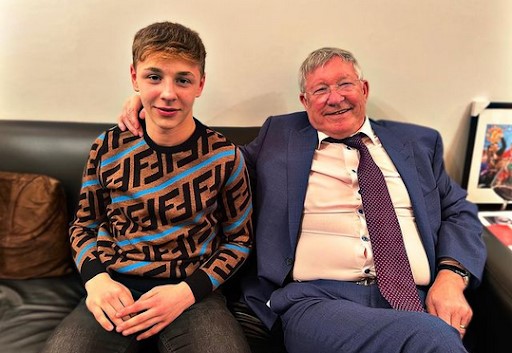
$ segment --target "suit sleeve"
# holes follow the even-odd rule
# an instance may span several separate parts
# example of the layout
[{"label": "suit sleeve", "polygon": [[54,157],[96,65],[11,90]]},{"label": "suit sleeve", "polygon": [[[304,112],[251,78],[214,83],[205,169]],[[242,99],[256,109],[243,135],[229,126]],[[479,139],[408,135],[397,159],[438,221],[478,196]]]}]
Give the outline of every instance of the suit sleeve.
[{"label": "suit sleeve", "polygon": [[448,257],[454,259],[462,264],[472,275],[472,286],[478,286],[481,280],[486,258],[486,249],[482,239],[482,226],[478,218],[478,211],[477,207],[466,199],[467,192],[451,179],[445,171],[443,159],[443,150],[442,141],[439,133],[436,133],[435,143],[435,147],[433,151],[433,170],[436,178],[441,205],[441,223],[438,232],[438,238],[436,256],[438,262],[440,258]]},{"label": "suit sleeve", "polygon": [[253,186],[253,192],[256,185],[256,167],[257,159],[263,143],[265,140],[268,131],[270,127],[272,121],[272,117],[268,117],[260,129],[257,137],[253,141],[246,145],[241,147],[241,151],[242,151],[250,178],[251,185]]}]

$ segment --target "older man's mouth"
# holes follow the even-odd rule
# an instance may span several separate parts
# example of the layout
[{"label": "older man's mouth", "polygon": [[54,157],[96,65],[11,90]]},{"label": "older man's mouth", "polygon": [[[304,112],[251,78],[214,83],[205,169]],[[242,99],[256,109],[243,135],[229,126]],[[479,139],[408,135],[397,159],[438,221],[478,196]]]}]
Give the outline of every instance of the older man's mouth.
[{"label": "older man's mouth", "polygon": [[345,108],[347,109],[336,110],[338,111],[330,112],[329,112],[324,115],[340,115],[345,113],[353,109],[351,108]]}]

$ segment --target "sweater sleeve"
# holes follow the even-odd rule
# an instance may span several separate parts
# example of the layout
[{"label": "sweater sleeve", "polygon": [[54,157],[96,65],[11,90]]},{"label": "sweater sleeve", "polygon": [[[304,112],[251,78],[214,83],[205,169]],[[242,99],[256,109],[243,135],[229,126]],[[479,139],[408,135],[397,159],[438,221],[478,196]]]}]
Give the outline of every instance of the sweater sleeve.
[{"label": "sweater sleeve", "polygon": [[242,265],[248,257],[252,244],[253,233],[252,218],[252,198],[249,177],[243,156],[237,147],[231,169],[229,168],[219,201],[219,208],[222,214],[220,232],[217,236],[220,237],[220,243],[218,247],[204,264],[190,276],[184,280],[191,288],[197,302],[231,277]]},{"label": "sweater sleeve", "polygon": [[104,147],[105,132],[96,139],[92,146],[84,169],[81,188],[77,210],[73,221],[70,228],[70,239],[74,261],[84,283],[99,273],[106,272],[105,268],[98,257],[97,244],[99,235],[107,229],[102,229],[107,223],[106,210],[106,206],[108,199],[108,193],[103,189],[99,173],[101,154]]}]

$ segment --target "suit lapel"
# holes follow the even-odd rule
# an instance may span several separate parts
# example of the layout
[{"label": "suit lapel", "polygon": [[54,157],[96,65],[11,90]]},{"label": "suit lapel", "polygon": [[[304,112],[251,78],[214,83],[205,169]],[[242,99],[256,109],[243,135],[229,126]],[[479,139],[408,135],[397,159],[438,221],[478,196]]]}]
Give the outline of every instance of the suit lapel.
[{"label": "suit lapel", "polygon": [[308,127],[298,131],[293,130],[290,132],[287,155],[287,161],[288,209],[289,233],[292,249],[295,249],[304,207],[304,203],[313,156],[318,140],[317,133],[315,129],[308,125]]},{"label": "suit lapel", "polygon": [[[395,134],[389,129],[378,124],[372,121],[372,127],[376,134],[379,138],[384,148],[390,157],[402,178],[410,197],[416,221],[421,238],[424,244],[428,244],[432,242],[432,238],[430,232],[430,226],[428,222],[429,218],[423,196],[423,193],[416,165],[412,143],[409,139],[405,139]],[[430,247],[425,246],[425,250]],[[430,259],[431,255],[427,253]]]}]

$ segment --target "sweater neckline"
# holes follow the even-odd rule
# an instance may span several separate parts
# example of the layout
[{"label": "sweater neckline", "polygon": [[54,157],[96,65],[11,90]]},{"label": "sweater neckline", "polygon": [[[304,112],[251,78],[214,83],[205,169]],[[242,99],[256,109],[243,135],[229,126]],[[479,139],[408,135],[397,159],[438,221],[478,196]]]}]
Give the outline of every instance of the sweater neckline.
[{"label": "sweater neckline", "polygon": [[204,135],[206,131],[206,127],[198,120],[194,117],[195,127],[194,131],[189,138],[180,144],[173,146],[165,146],[157,144],[147,133],[145,122],[144,119],[140,121],[143,131],[143,137],[146,143],[154,150],[161,153],[175,153],[189,150],[197,147],[197,141],[201,135]]}]

